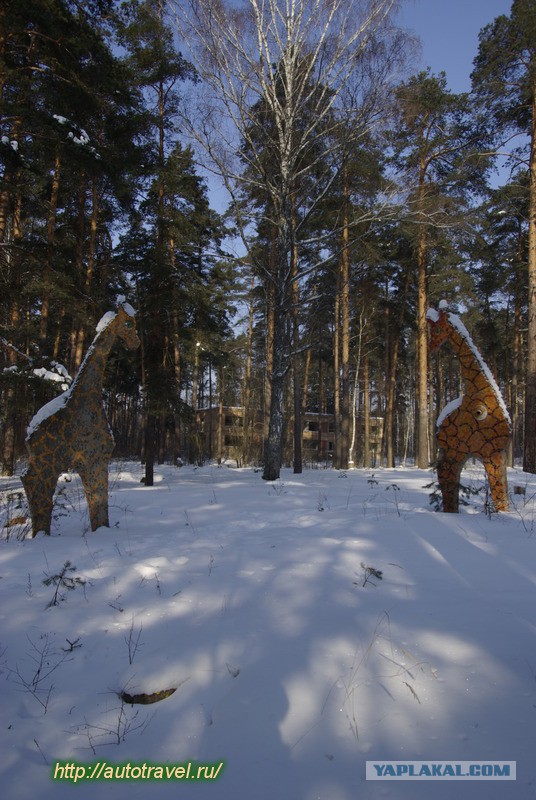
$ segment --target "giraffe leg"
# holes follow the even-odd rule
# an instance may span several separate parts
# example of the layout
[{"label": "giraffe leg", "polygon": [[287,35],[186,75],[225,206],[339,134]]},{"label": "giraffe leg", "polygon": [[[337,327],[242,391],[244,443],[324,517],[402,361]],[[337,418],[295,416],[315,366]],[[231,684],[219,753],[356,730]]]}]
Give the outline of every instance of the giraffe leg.
[{"label": "giraffe leg", "polygon": [[493,453],[484,463],[485,468],[488,476],[490,487],[490,491],[494,506],[496,511],[509,511],[509,503],[507,479],[507,460],[506,453],[504,450]]},{"label": "giraffe leg", "polygon": [[466,456],[455,458],[448,458],[444,450],[441,449],[437,468],[438,480],[443,499],[443,511],[447,513],[457,513],[459,509],[459,491],[460,477],[462,469]]},{"label": "giraffe leg", "polygon": [[42,530],[46,534],[50,535],[51,520],[54,492],[60,475],[49,463],[30,458],[28,469],[21,477],[28,501],[32,520],[32,537]]},{"label": "giraffe leg", "polygon": [[82,481],[88,504],[91,528],[92,532],[102,526],[109,527],[108,506],[108,459],[85,464],[79,466],[78,471]]}]

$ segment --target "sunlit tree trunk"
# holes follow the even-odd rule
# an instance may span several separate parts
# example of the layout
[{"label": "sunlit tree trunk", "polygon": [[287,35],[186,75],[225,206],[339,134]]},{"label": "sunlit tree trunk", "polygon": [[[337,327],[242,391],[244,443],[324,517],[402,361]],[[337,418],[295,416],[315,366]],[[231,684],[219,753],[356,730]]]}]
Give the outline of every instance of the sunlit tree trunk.
[{"label": "sunlit tree trunk", "polygon": [[520,293],[516,288],[515,296],[514,319],[513,350],[512,377],[511,382],[511,400],[510,405],[512,417],[511,466],[514,466],[515,459],[518,451],[519,443],[519,400],[518,396],[519,390],[519,377],[521,362],[521,335],[522,315]]},{"label": "sunlit tree trunk", "polygon": [[396,382],[398,363],[400,336],[399,332],[402,330],[407,294],[409,287],[411,273],[408,267],[405,275],[404,282],[404,286],[400,303],[395,334],[389,347],[390,353],[388,366],[386,407],[384,436],[386,445],[386,467],[393,468],[395,464],[394,428],[396,393]]},{"label": "sunlit tree trunk", "polygon": [[[530,179],[529,214],[528,278],[528,315],[527,348],[526,385],[525,396],[525,425],[523,469],[528,472],[536,473],[536,77],[534,77],[532,88],[532,112],[529,169]],[[536,63],[536,56],[532,61]]]},{"label": "sunlit tree trunk", "polygon": [[417,289],[418,293],[417,310],[417,423],[416,435],[417,447],[417,465],[421,468],[427,468],[430,462],[429,457],[428,424],[428,354],[426,314],[427,310],[427,252],[426,229],[423,208],[425,192],[425,164],[421,162],[419,185],[418,208],[419,224],[417,234]]},{"label": "sunlit tree trunk", "polygon": [[340,360],[340,270],[337,276],[337,287],[335,295],[334,312],[333,353],[333,372],[334,412],[334,449],[333,466],[339,470],[342,462],[342,457],[341,450],[342,446],[341,429],[341,405]]},{"label": "sunlit tree trunk", "polygon": [[370,419],[370,373],[369,354],[365,353],[363,361],[363,467],[368,469],[371,465]]},{"label": "sunlit tree trunk", "polygon": [[295,474],[301,474],[303,469],[302,458],[302,444],[303,440],[302,421],[301,369],[300,342],[299,326],[300,322],[300,314],[299,309],[300,297],[298,277],[298,248],[294,233],[295,229],[295,212],[293,208],[292,215],[292,286],[292,311],[291,315],[292,335],[292,380],[293,402],[293,470]]},{"label": "sunlit tree trunk", "polygon": [[339,269],[340,269],[340,300],[341,322],[341,366],[340,431],[340,459],[338,467],[342,469],[348,469],[350,439],[350,396],[351,392],[350,375],[350,322],[349,299],[350,267],[349,236],[349,195],[348,172],[345,164],[343,171],[343,217],[341,237],[342,241]]},{"label": "sunlit tree trunk", "polygon": [[255,276],[252,274],[250,290],[248,314],[248,323],[246,343],[246,359],[242,391],[243,423],[243,434],[242,457],[244,463],[248,465],[251,461],[253,449],[253,436],[255,420],[255,411],[252,407],[252,388],[251,384],[253,371],[252,369],[253,349],[254,309],[254,300]]}]

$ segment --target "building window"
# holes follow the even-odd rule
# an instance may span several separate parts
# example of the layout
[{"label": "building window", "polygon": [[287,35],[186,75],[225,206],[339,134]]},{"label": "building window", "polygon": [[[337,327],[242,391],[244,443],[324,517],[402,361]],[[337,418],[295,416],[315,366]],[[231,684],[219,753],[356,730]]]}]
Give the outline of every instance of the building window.
[{"label": "building window", "polygon": [[319,430],[319,425],[318,421],[309,420],[307,421],[306,421],[304,430],[306,431],[313,432],[318,432]]},{"label": "building window", "polygon": [[242,417],[240,417],[230,414],[226,414],[225,417],[224,423],[226,427],[243,427],[243,421]]}]

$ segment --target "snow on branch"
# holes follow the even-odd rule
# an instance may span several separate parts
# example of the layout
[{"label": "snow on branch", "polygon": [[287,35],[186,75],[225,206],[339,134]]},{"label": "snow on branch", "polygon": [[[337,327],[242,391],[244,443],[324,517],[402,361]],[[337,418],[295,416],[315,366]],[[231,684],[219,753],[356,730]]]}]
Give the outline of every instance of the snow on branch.
[{"label": "snow on branch", "polygon": [[74,144],[83,148],[90,152],[95,158],[100,159],[100,156],[96,149],[90,144],[90,138],[87,132],[82,128],[67,118],[61,115],[53,114],[53,118],[61,125],[71,128],[67,134],[67,138]]},{"label": "snow on branch", "polygon": [[14,353],[25,362],[24,366],[20,367],[15,364],[3,369],[1,374],[5,376],[14,376],[24,378],[37,378],[45,381],[50,384],[59,385],[63,391],[68,389],[72,381],[72,379],[64,365],[55,361],[50,361],[47,366],[36,367],[34,359],[0,336],[0,345]]}]

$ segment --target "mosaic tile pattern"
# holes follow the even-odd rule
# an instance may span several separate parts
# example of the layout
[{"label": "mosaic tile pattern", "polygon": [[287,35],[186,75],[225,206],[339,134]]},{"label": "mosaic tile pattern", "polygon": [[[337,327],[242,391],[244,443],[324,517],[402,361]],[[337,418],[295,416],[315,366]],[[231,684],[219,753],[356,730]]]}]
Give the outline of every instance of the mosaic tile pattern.
[{"label": "mosaic tile pattern", "polygon": [[459,359],[464,386],[464,395],[448,405],[438,419],[437,439],[440,450],[437,471],[445,512],[457,512],[459,508],[459,488],[461,471],[468,458],[475,457],[483,463],[489,479],[491,497],[496,511],[509,509],[507,478],[507,448],[511,433],[511,424],[507,409],[492,375],[460,319],[442,303],[438,311],[430,309],[427,315],[430,337],[430,349],[432,353],[448,341]]},{"label": "mosaic tile pattern", "polygon": [[130,350],[139,347],[133,309],[125,303],[116,313],[108,312],[97,327],[97,333],[70,388],[41,409],[30,423],[27,439],[29,462],[22,481],[28,499],[32,521],[33,537],[40,531],[50,534],[54,492],[60,474],[71,468],[79,473],[88,503],[91,529],[109,525],[108,510],[108,465],[114,446],[114,440],[104,411],[102,394],[104,373],[109,353],[118,336]]}]

